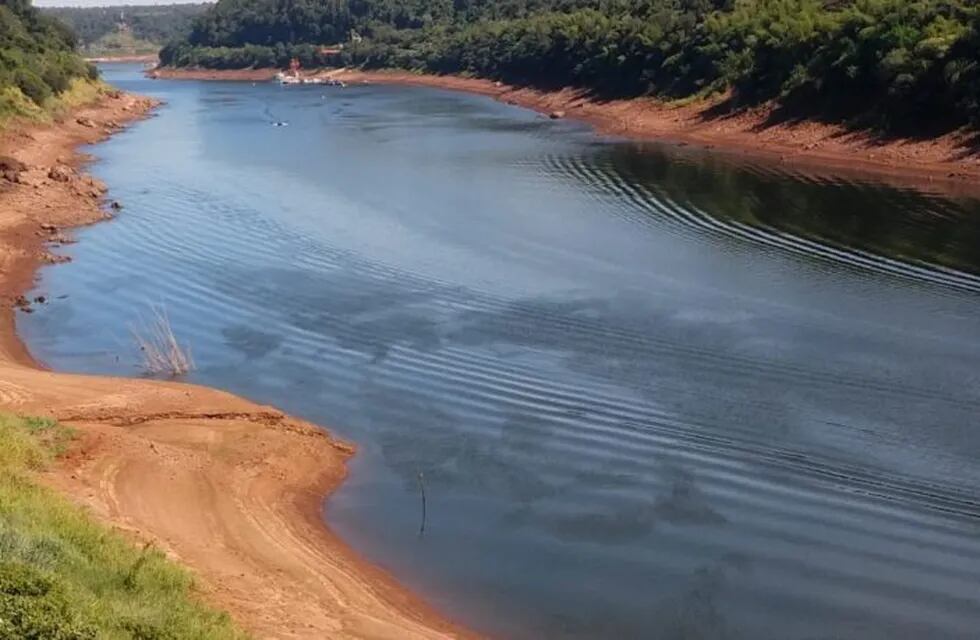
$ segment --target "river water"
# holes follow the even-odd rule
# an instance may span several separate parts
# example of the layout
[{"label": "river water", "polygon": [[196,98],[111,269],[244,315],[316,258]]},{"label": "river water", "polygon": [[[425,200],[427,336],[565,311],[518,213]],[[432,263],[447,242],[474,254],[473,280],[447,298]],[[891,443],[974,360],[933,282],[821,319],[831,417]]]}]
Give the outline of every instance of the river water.
[{"label": "river water", "polygon": [[[151,304],[164,304],[178,336],[190,344],[198,367],[189,380],[233,391],[328,426],[359,446],[348,481],[326,505],[326,519],[351,545],[461,623],[506,638],[699,638],[794,639],[977,638],[980,619],[980,203],[853,180],[821,178],[721,160],[702,152],[602,139],[574,122],[555,121],[481,97],[421,88],[369,87],[334,88],[144,80],[135,66],[109,66],[104,75],[118,86],[167,100],[157,116],[96,147],[93,169],[125,207],[116,220],[79,231],[72,264],[45,268],[37,289],[52,301],[17,323],[35,356],[58,369],[139,376],[130,331]],[[420,473],[427,496],[425,531],[420,535]]]}]

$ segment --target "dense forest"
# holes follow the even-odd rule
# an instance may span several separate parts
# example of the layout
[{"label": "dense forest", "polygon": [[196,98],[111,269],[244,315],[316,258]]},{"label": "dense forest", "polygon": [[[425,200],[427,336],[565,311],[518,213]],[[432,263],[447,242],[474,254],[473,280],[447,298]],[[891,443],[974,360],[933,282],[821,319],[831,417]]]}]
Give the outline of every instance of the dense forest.
[{"label": "dense forest", "polygon": [[[434,73],[462,73],[541,87],[578,86],[609,96],[653,95],[673,99],[724,93],[737,106],[774,100],[789,110],[839,119],[862,118],[869,127],[947,126],[980,122],[980,4],[972,0],[280,0],[221,0],[193,23],[188,35],[167,45],[160,54],[165,65],[225,68],[284,65],[295,55],[305,66],[358,65],[369,68],[395,67]],[[323,46],[341,44],[341,51]]]},{"label": "dense forest", "polygon": [[46,106],[51,98],[70,90],[74,78],[95,78],[97,74],[95,68],[85,63],[75,52],[75,37],[65,25],[33,8],[28,0],[3,0],[0,4],[0,119],[13,115],[31,115]]},{"label": "dense forest", "polygon": [[41,11],[53,16],[71,27],[77,37],[80,49],[87,55],[108,55],[121,52],[155,52],[165,43],[187,31],[193,18],[203,13],[209,5],[203,4],[173,4],[169,5],[132,5],[105,7],[59,7],[45,8]]}]

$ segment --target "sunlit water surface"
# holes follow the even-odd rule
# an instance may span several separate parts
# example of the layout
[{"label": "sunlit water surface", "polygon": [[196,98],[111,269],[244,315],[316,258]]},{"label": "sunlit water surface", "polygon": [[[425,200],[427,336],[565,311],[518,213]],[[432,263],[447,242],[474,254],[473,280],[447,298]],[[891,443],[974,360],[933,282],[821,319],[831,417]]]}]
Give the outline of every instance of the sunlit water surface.
[{"label": "sunlit water surface", "polygon": [[[461,623],[511,638],[682,638],[809,639],[978,638],[980,623],[980,204],[855,181],[819,179],[758,166],[736,166],[703,153],[602,140],[584,128],[478,97],[427,89],[372,87],[334,88],[145,80],[134,65],[106,67],[111,83],[167,100],[157,116],[94,148],[96,173],[125,207],[116,220],[80,231],[70,265],[44,268],[38,290],[52,301],[18,323],[33,353],[58,370],[139,375],[129,329],[156,303],[164,304],[177,334],[191,344],[197,367],[189,380],[224,388],[326,425],[359,446],[347,484],[326,504],[326,520],[352,545]],[[420,537],[420,473],[427,493],[427,523]]]}]

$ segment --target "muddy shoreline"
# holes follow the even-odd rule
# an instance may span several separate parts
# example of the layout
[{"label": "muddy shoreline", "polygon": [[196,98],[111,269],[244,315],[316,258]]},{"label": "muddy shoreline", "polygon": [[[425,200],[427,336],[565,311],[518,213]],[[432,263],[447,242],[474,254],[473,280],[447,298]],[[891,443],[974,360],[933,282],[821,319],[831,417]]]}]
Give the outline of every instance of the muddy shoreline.
[{"label": "muddy shoreline", "polygon": [[15,313],[28,313],[52,300],[24,297],[35,287],[38,267],[65,260],[49,250],[72,242],[71,229],[111,218],[106,186],[82,172],[87,158],[76,150],[81,145],[97,142],[150,115],[158,105],[154,101],[114,91],[48,125],[12,126],[0,133],[0,152],[14,168],[0,175],[0,295],[6,303],[0,307],[0,409],[24,415],[48,415],[74,427],[80,435],[66,458],[43,479],[111,526],[162,549],[197,574],[201,596],[260,638],[453,638],[474,636],[438,613],[380,569],[360,558],[322,523],[322,500],[343,482],[352,446],[332,438],[321,428],[216,389],[167,381],[68,374],[49,371],[35,361],[17,335]]},{"label": "muddy shoreline", "polygon": [[[580,90],[566,89],[548,92],[476,78],[426,75],[400,71],[365,71],[350,69],[310,71],[306,76],[339,79],[349,84],[372,83],[441,88],[484,95],[547,115],[584,121],[604,135],[704,149],[721,158],[764,163],[805,173],[872,178],[902,187],[910,186],[957,195],[980,195],[980,132],[959,131],[935,138],[917,140],[901,138],[881,139],[867,132],[850,131],[841,126],[810,121],[770,123],[771,108],[720,116],[712,114],[713,103],[698,103],[682,106],[665,105],[653,99],[597,100]],[[277,69],[218,70],[158,68],[149,72],[152,78],[173,79],[243,81],[259,82],[273,80]]]}]

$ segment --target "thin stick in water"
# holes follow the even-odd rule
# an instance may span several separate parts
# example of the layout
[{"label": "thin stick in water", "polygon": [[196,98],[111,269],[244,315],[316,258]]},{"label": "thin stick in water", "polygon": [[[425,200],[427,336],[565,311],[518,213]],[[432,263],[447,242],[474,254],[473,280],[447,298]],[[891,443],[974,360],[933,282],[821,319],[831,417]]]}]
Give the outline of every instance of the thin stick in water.
[{"label": "thin stick in water", "polygon": [[426,498],[423,473],[420,471],[418,474],[418,480],[421,497],[421,523],[420,525],[419,536],[423,536],[426,522]]}]

